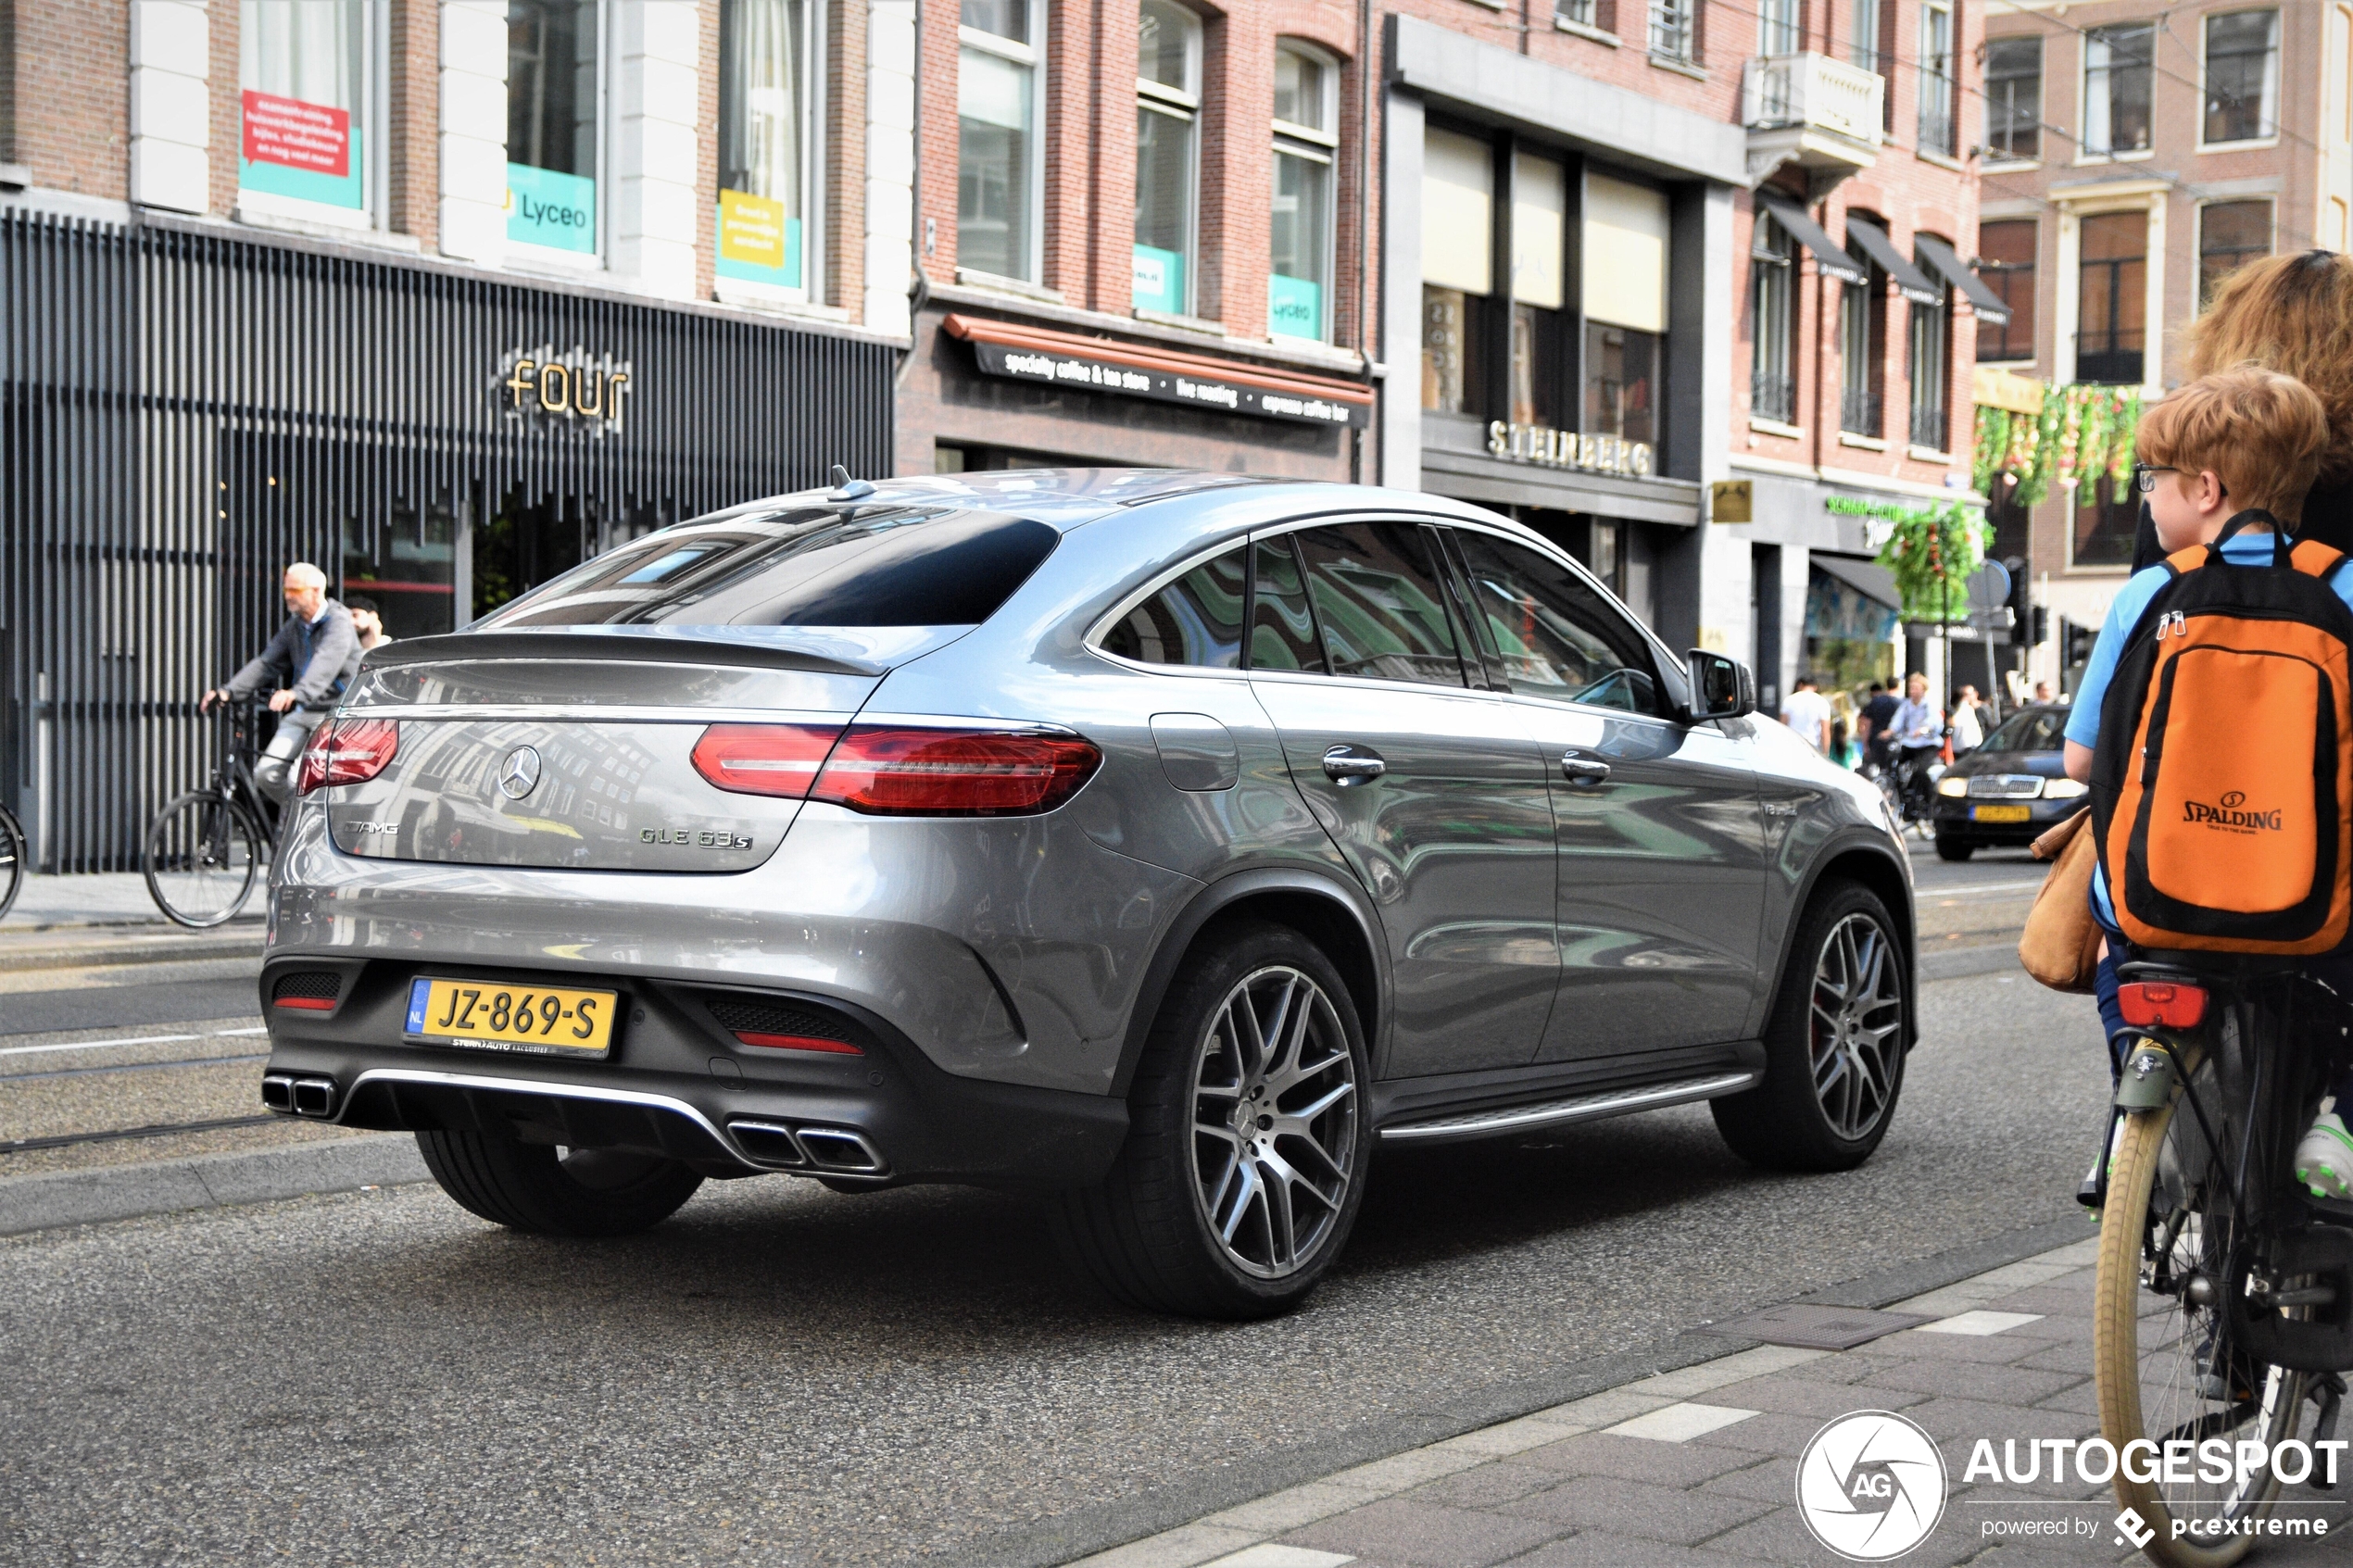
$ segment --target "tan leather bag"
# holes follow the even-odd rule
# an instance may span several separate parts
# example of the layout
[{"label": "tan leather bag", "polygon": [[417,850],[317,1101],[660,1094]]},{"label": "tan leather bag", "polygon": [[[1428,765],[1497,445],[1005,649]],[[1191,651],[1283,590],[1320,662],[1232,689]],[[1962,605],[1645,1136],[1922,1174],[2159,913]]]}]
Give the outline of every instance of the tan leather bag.
[{"label": "tan leather bag", "polygon": [[2037,838],[2030,848],[2036,859],[2055,862],[2027,918],[2019,950],[2022,965],[2040,985],[2062,992],[2092,994],[2103,937],[2090,908],[2089,892],[2097,859],[2095,838],[2086,830],[2091,813],[2082,810]]}]

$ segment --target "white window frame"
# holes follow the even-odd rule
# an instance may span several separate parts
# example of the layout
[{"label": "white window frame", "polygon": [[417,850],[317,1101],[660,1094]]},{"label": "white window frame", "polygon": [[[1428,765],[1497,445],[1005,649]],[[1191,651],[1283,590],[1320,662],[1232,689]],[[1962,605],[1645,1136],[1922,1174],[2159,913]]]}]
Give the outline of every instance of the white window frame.
[{"label": "white window frame", "polygon": [[[240,178],[234,197],[239,220],[256,219],[378,233],[388,230],[389,91],[389,13],[384,6],[371,4],[357,7],[362,19],[362,57],[359,82],[360,106],[351,112],[352,123],[362,132],[363,207],[356,209],[245,187]],[[232,168],[236,169],[242,155],[242,58],[237,80],[239,144],[231,151]]]},{"label": "white window frame", "polygon": [[[1952,0],[1921,0],[1919,20],[1916,126],[1916,148],[1948,158],[1959,156],[1962,99],[1957,54],[1959,18]],[[1931,145],[1928,134],[1932,83],[1941,84],[1946,124],[1943,142]],[[1944,44],[1941,56],[1931,54],[1931,23],[1942,19]]]},{"label": "white window frame", "polygon": [[[2197,115],[2198,151],[2219,150],[2238,151],[2258,150],[2279,145],[2283,89],[2283,56],[2285,40],[2284,14],[2281,6],[2258,6],[2208,12],[2198,17],[2198,70],[2199,104]],[[2271,131],[2269,134],[2221,142],[2206,140],[2206,104],[2208,80],[2208,54],[2212,23],[2225,17],[2265,12],[2272,17],[2273,36],[2271,47],[2268,89]]]},{"label": "white window frame", "polygon": [[[1154,112],[1186,126],[1185,208],[1181,254],[1185,276],[1177,316],[1193,317],[1199,297],[1200,252],[1199,234],[1205,29],[1203,19],[1176,0],[1168,0],[1169,6],[1188,18],[1185,51],[1185,87],[1177,89],[1137,74],[1138,112]],[[1146,318],[1167,313],[1156,308],[1134,307],[1130,308]]]},{"label": "white window frame", "polygon": [[[2278,193],[2253,193],[2211,197],[2198,202],[2196,208],[2196,222],[2191,257],[2191,303],[2194,316],[2202,313],[2205,290],[2205,263],[2204,227],[2208,207],[2236,206],[2258,201],[2264,203],[2269,210],[2266,256],[2277,256],[2280,235],[2280,208],[2282,198]],[[2227,144],[2233,146],[2242,146],[2247,144]]]},{"label": "white window frame", "polygon": [[[1646,50],[1653,56],[1686,65],[1695,63],[1698,19],[1698,0],[1645,0]],[[1680,46],[1662,46],[1662,38],[1671,33],[1680,35]]]},{"label": "white window frame", "polygon": [[[2119,31],[2138,27],[2148,28],[2150,38],[2150,60],[2144,68],[2150,73],[2151,97],[2151,119],[2150,147],[2139,149],[2113,150],[2114,128],[2111,115],[2109,128],[2110,148],[2095,151],[2090,147],[2087,135],[2078,144],[2077,164],[2145,160],[2155,157],[2156,125],[2155,87],[2157,70],[2154,59],[2158,36],[2154,22],[2138,19],[2123,19],[2085,31],[2078,78],[2080,111],[2083,131],[2087,133],[2090,126],[2091,82],[2095,68],[2091,61],[2091,32]],[[2110,73],[2114,66],[2095,68]]]},{"label": "white window frame", "polygon": [[[1044,191],[1043,174],[1046,107],[1044,58],[1047,51],[1047,0],[1029,0],[1025,8],[1030,38],[1022,42],[959,23],[960,67],[962,50],[968,48],[993,55],[1026,68],[1030,85],[1031,115],[1027,166],[1025,174],[1030,254],[1025,257],[1025,270],[1004,280],[1034,290],[1042,281]],[[960,245],[957,270],[984,280],[1000,275],[963,267]]]},{"label": "white window frame", "polygon": [[1983,166],[1989,169],[2025,169],[2039,166],[2048,155],[2043,139],[2047,130],[2042,120],[2044,92],[2049,68],[2050,50],[2044,36],[2012,34],[1983,41],[1987,45],[2029,41],[2036,46],[2037,61],[2034,114],[2037,124],[2037,155],[2029,158],[1997,153],[1992,144],[1992,120],[1994,110],[1994,80],[1989,74],[1983,77],[1982,91],[1984,100],[1986,150]]},{"label": "white window frame", "polygon": [[1332,171],[1327,188],[1323,230],[1324,235],[1322,322],[1315,341],[1330,344],[1336,314],[1337,271],[1338,165],[1340,61],[1321,47],[1297,38],[1281,37],[1277,40],[1277,53],[1288,51],[1316,64],[1323,73],[1321,117],[1332,129],[1321,130],[1276,118],[1271,119],[1273,152],[1322,162]]},{"label": "white window frame", "polygon": [[[724,301],[733,297],[796,303],[816,303],[824,297],[817,282],[824,277],[828,207],[824,180],[827,101],[825,63],[828,40],[823,0],[805,0],[803,14],[806,124],[801,136],[803,196],[802,282],[799,288],[714,275],[713,293]],[[723,31],[721,41],[718,92],[725,92],[727,66]],[[711,243],[715,264],[718,240],[715,227]],[[708,199],[716,205],[718,193],[715,184]],[[724,135],[724,115],[719,122]]]},{"label": "white window frame", "polygon": [[599,63],[595,76],[597,85],[595,186],[597,201],[596,246],[592,253],[573,252],[506,238],[503,219],[500,232],[506,263],[522,270],[577,274],[604,271],[610,264],[612,228],[613,143],[612,107],[615,99],[616,34],[612,0],[597,0],[596,32]]}]

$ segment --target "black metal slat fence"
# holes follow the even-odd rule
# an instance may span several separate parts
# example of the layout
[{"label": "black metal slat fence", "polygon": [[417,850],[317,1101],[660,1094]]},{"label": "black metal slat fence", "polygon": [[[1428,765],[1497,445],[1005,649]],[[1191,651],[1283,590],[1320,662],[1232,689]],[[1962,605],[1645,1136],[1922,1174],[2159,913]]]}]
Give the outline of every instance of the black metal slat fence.
[{"label": "black metal slat fence", "polygon": [[[579,526],[585,550],[732,503],[820,483],[834,462],[868,476],[890,471],[894,352],[887,345],[740,318],[163,224],[117,225],[0,214],[0,790],[38,844],[36,864],[59,872],[132,869],[146,821],[169,796],[199,782],[211,763],[217,727],[197,720],[194,699],[262,646],[280,619],[279,574],[288,560],[314,559],[337,580],[346,551],[371,556],[395,519],[438,511],[463,530],[499,505],[555,505]],[[516,409],[502,379],[511,355],[541,349],[628,367],[622,424]]]}]

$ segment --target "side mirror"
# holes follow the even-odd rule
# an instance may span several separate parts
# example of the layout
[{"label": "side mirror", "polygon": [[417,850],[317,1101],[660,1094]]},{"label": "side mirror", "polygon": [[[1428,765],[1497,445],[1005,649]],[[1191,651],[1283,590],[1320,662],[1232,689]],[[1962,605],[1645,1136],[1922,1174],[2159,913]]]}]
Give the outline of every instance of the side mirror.
[{"label": "side mirror", "polygon": [[1726,656],[1694,648],[1687,655],[1691,693],[1690,714],[1694,721],[1742,717],[1755,710],[1755,690],[1752,674],[1744,665]]}]

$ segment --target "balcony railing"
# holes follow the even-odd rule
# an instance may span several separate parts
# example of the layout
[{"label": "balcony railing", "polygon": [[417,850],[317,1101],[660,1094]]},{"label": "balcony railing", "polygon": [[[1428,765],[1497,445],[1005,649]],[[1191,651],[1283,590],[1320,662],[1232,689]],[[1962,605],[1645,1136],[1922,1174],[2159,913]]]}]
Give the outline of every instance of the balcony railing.
[{"label": "balcony railing", "polygon": [[1942,451],[1945,451],[1950,427],[1945,408],[1941,403],[1919,404],[1911,408],[1909,440],[1913,445]]},{"label": "balcony railing", "polygon": [[1786,424],[1795,423],[1796,388],[1794,379],[1789,376],[1758,371],[1752,373],[1751,417]]},{"label": "balcony railing", "polygon": [[1847,388],[1841,392],[1841,430],[1845,433],[1874,438],[1881,436],[1883,425],[1881,394],[1875,391]]},{"label": "balcony railing", "polygon": [[1746,62],[1743,82],[1743,123],[1751,130],[1801,127],[1830,131],[1874,145],[1881,140],[1883,78],[1872,72],[1821,54],[1808,53],[1753,56]]}]

